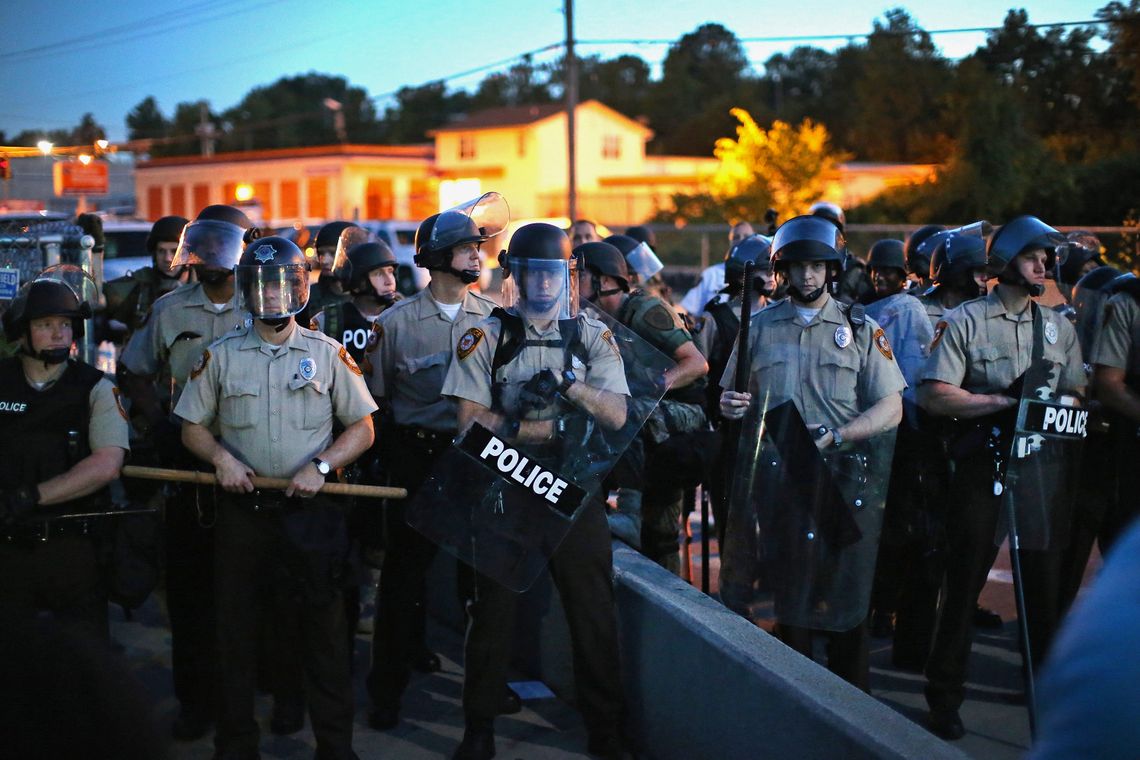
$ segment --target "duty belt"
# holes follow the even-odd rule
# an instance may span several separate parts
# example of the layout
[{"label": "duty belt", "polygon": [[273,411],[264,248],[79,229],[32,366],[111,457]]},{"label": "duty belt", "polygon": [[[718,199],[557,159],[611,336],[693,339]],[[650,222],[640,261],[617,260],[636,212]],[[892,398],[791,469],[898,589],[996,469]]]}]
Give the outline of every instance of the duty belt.
[{"label": "duty belt", "polygon": [[456,433],[448,431],[439,431],[417,426],[411,426],[395,425],[392,429],[393,436],[401,442],[433,452],[442,450],[450,446]]},{"label": "duty belt", "polygon": [[0,528],[0,538],[4,543],[20,545],[43,543],[55,538],[66,536],[84,536],[93,535],[97,529],[96,519],[68,519],[41,520],[33,523],[20,523]]}]

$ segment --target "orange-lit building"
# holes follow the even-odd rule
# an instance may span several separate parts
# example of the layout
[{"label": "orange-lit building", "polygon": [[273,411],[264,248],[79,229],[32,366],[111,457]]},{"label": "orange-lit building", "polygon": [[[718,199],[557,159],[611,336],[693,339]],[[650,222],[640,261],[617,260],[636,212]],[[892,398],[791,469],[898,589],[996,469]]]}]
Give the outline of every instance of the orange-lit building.
[{"label": "orange-lit building", "polygon": [[[138,214],[152,220],[169,213],[191,216],[210,203],[243,201],[260,223],[273,226],[296,223],[313,224],[329,219],[418,219],[489,190],[501,191],[509,201],[513,218],[564,217],[567,213],[568,158],[566,112],[560,104],[487,109],[430,132],[434,144],[413,146],[339,145],[152,159],[137,164],[135,177]],[[577,214],[614,227],[640,223],[662,208],[670,208],[672,194],[700,192],[716,168],[715,158],[647,155],[645,149],[653,131],[595,100],[581,103],[576,112]],[[829,182],[825,198],[850,207],[891,187],[932,180],[933,165],[843,164]]]}]

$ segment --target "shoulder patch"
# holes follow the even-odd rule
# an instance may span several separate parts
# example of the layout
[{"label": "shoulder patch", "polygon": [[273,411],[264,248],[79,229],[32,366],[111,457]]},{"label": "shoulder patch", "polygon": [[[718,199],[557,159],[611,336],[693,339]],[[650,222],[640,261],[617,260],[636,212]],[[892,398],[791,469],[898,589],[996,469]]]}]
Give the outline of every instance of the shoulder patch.
[{"label": "shoulder patch", "polygon": [[130,421],[122,403],[120,389],[116,386],[112,386],[114,399],[119,413],[125,421]]},{"label": "shoulder patch", "polygon": [[873,339],[875,346],[883,356],[889,360],[893,359],[893,353],[888,339],[883,329],[879,327],[874,334]]},{"label": "shoulder patch", "polygon": [[367,340],[366,351],[371,352],[378,345],[384,334],[384,330],[378,321],[373,321],[370,333]]},{"label": "shoulder patch", "polygon": [[460,361],[468,357],[475,349],[484,336],[484,332],[480,329],[476,327],[472,327],[465,332],[461,337],[457,345],[456,351]]},{"label": "shoulder patch", "polygon": [[621,357],[620,351],[617,345],[612,332],[607,328],[602,335],[602,340],[608,344],[617,356]]},{"label": "shoulder patch", "polygon": [[676,325],[670,313],[667,308],[660,304],[655,304],[644,313],[643,318],[646,324],[654,329],[663,331],[675,329]]},{"label": "shoulder patch", "polygon": [[931,352],[938,344],[942,338],[947,328],[948,324],[945,320],[940,320],[935,327],[933,338],[930,345]]},{"label": "shoulder patch", "polygon": [[353,358],[343,346],[341,346],[338,353],[340,359],[352,372],[358,376],[363,376],[363,372]]},{"label": "shoulder patch", "polygon": [[320,331],[320,326],[316,315],[310,319],[308,329],[315,331]]},{"label": "shoulder patch", "polygon": [[206,368],[211,357],[210,351],[206,348],[193,367],[190,376],[191,380],[196,379]]}]

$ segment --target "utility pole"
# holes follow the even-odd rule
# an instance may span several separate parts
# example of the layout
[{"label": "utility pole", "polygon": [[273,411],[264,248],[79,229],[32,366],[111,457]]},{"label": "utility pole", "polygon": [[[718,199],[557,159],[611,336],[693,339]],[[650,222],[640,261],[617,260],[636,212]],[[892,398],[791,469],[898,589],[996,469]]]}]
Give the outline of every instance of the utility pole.
[{"label": "utility pole", "polygon": [[215,126],[209,118],[209,110],[207,102],[203,100],[199,102],[200,121],[194,130],[200,139],[202,156],[207,158],[214,156]]},{"label": "utility pole", "polygon": [[568,162],[568,217],[572,224],[577,217],[576,135],[576,108],[578,101],[578,69],[574,46],[573,17],[573,0],[564,0],[564,11],[566,23],[565,61],[566,71],[566,89],[565,94],[567,114]]}]

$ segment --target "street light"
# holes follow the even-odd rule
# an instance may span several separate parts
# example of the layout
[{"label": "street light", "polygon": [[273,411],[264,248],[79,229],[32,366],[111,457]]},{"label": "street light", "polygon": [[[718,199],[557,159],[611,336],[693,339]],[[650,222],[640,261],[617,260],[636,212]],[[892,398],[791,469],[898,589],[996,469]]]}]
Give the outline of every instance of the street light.
[{"label": "street light", "polygon": [[106,151],[109,146],[108,140],[104,139],[100,139],[95,141],[95,145],[99,151]]},{"label": "street light", "polygon": [[52,142],[45,140],[41,140],[37,142],[37,148],[42,152],[45,157],[51,155],[54,145]]},{"label": "street light", "polygon": [[92,156],[87,154],[80,154],[78,157],[79,162],[85,166],[90,164],[92,160]]}]

